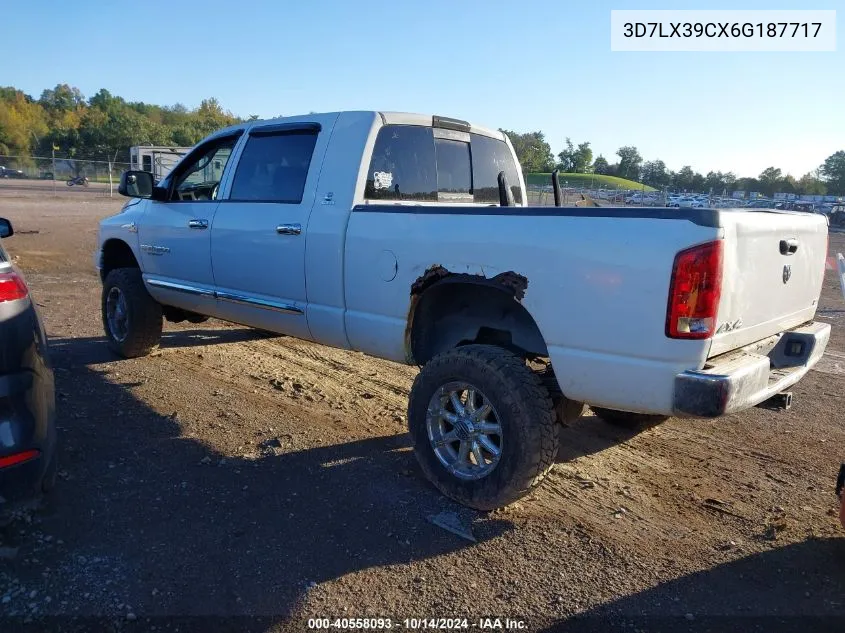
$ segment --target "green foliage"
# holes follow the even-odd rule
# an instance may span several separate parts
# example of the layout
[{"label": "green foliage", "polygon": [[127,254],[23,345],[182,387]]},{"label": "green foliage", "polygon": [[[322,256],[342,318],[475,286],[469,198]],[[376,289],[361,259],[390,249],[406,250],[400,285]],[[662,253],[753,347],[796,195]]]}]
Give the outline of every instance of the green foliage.
[{"label": "green foliage", "polygon": [[690,166],[683,166],[680,170],[672,174],[671,185],[674,188],[681,190],[688,190],[692,189],[695,173]]},{"label": "green foliage", "polygon": [[72,87],[66,84],[61,84],[52,89],[43,90],[39,103],[49,112],[54,113],[74,111],[77,107],[84,105],[85,100],[78,88]]},{"label": "green foliage", "polygon": [[835,195],[845,195],[845,151],[837,151],[825,160],[819,170],[824,180],[828,193]]},{"label": "green foliage", "polygon": [[[653,187],[637,182],[618,177],[593,173],[559,173],[559,180],[562,186],[594,188],[603,188],[627,190],[637,190],[654,191]],[[526,184],[537,185],[551,185],[551,173],[525,173]]]},{"label": "green foliage", "polygon": [[735,189],[748,192],[760,192],[760,184],[758,180],[754,178],[744,177],[737,180]]},{"label": "green foliage", "polygon": [[559,161],[556,167],[563,172],[586,173],[591,171],[593,162],[592,158],[593,154],[589,142],[580,143],[576,149],[573,145],[569,137],[566,137],[566,148],[558,154]]},{"label": "green foliage", "polygon": [[26,155],[30,154],[38,143],[40,138],[48,132],[47,114],[41,106],[23,93],[11,87],[0,89],[0,153],[6,154],[15,153]]},{"label": "green foliage", "polygon": [[577,173],[588,173],[592,167],[592,157],[593,153],[589,142],[585,142],[579,144],[577,149],[574,154],[573,164],[573,171]]},{"label": "green foliage", "polygon": [[554,157],[549,144],[545,139],[544,133],[540,131],[521,134],[506,130],[499,130],[508,136],[522,168],[523,172],[546,171],[552,171],[554,164]]},{"label": "green foliage", "polygon": [[760,192],[767,196],[771,196],[777,191],[785,191],[781,169],[773,167],[768,167],[759,175],[758,179],[760,190]]},{"label": "green foliage", "polygon": [[610,175],[610,166],[606,159],[600,154],[595,160],[593,164],[593,171],[595,174]]},{"label": "green foliage", "polygon": [[575,163],[575,152],[574,147],[569,137],[566,137],[565,141],[566,147],[558,155],[559,161],[556,166],[561,172],[572,172],[577,171],[574,169]]},{"label": "green foliage", "polygon": [[661,160],[643,162],[641,176],[642,182],[659,189],[669,186],[671,183],[671,177],[666,168],[665,163]]},{"label": "green foliage", "polygon": [[620,159],[616,171],[616,175],[622,178],[633,180],[637,180],[640,176],[640,171],[643,160],[636,147],[632,146],[623,146],[616,151]]},{"label": "green foliage", "polygon": [[732,189],[736,181],[736,176],[731,172],[724,173],[720,171],[716,172],[710,171],[704,178],[704,190],[712,193],[716,195],[720,195]]},{"label": "green foliage", "polygon": [[61,155],[84,159],[128,161],[129,146],[141,144],[173,146],[191,146],[213,131],[241,121],[230,112],[224,110],[215,98],[203,100],[196,110],[188,110],[182,103],[169,107],[137,102],[128,102],[103,88],[87,100],[77,88],[61,83],[52,89],[44,90],[37,101],[12,87],[0,88],[0,153],[15,155],[35,154],[49,156],[55,146]]},{"label": "green foliage", "polygon": [[825,195],[827,192],[827,188],[825,183],[812,173],[807,173],[798,180],[797,187],[798,192],[813,195]]}]

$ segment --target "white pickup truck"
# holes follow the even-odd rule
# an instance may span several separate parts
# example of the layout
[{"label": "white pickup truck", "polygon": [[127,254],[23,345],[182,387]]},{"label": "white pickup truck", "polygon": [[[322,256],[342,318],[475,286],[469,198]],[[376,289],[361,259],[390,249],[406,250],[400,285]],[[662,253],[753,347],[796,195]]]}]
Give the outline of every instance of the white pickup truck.
[{"label": "white pickup truck", "polygon": [[202,141],[158,184],[144,171],[123,174],[119,191],[135,199],[101,223],[96,261],[103,282],[102,317],[110,346],[125,358],[146,355],[159,343],[163,320],[197,322],[212,317],[422,367],[409,396],[408,425],[422,470],[443,493],[476,509],[505,505],[526,493],[552,467],[558,448],[558,424],[580,414],[585,403],[611,424],[654,422],[666,416],[715,417],[756,405],[775,397],[804,376],[823,354],[831,326],[813,321],[824,273],[828,229],[825,216],[793,212],[654,208],[574,208],[525,206],[525,184],[512,148],[503,133],[445,117],[382,112],[343,112],[247,122],[220,131]]}]

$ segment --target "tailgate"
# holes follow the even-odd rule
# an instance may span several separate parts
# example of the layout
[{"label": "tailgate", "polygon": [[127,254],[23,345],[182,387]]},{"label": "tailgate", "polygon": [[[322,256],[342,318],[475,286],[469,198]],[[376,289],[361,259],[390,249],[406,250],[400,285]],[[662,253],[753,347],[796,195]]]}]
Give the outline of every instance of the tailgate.
[{"label": "tailgate", "polygon": [[720,212],[720,222],[725,231],[722,293],[717,316],[717,332],[712,341],[709,357],[732,350],[809,321],[814,317],[823,281],[828,234],[826,217],[817,214],[792,212],[728,210]]}]

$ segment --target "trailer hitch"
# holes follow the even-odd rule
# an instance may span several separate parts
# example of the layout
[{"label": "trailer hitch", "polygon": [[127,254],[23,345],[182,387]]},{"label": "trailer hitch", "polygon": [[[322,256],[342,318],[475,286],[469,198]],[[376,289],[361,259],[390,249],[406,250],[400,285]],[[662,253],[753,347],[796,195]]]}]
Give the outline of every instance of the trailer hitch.
[{"label": "trailer hitch", "polygon": [[758,404],[757,407],[772,410],[787,410],[791,408],[792,404],[792,394],[791,390],[786,392],[781,392]]}]

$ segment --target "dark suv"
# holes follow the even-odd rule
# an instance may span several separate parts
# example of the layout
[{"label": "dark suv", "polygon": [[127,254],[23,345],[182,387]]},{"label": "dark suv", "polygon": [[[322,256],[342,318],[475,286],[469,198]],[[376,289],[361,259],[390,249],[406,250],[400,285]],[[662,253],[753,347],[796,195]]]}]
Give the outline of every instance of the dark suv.
[{"label": "dark suv", "polygon": [[[0,245],[0,518],[18,502],[28,500],[51,488],[55,482],[56,468],[56,436],[54,380],[48,357],[47,342],[43,326],[23,277],[11,264],[5,251]],[[9,220],[0,218],[0,239],[14,234]]]},{"label": "dark suv", "polygon": [[24,172],[21,170],[4,167],[0,165],[0,177],[7,178],[24,178],[25,176]]}]

